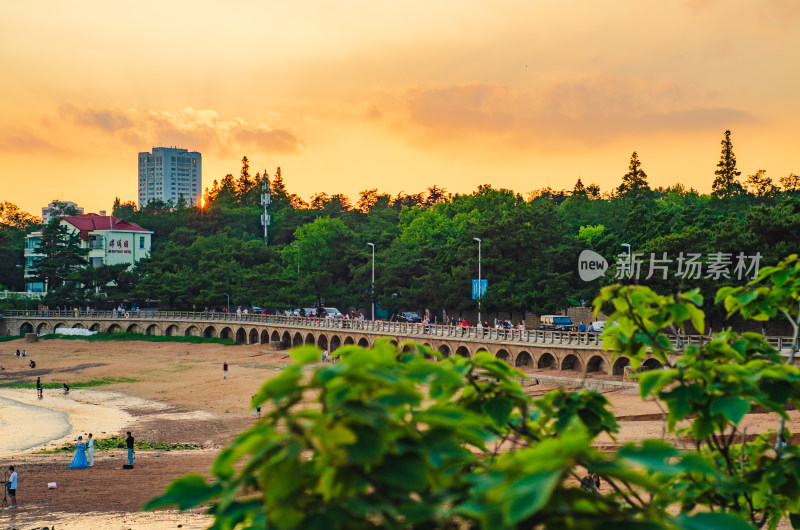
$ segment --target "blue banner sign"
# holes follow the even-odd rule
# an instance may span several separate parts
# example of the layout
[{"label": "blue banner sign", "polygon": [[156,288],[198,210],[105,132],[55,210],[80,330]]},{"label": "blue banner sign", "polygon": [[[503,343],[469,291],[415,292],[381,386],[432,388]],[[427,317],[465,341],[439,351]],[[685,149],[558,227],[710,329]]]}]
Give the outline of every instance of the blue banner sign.
[{"label": "blue banner sign", "polygon": [[480,280],[480,296],[479,293],[479,289],[478,285],[479,281],[476,279],[472,279],[472,299],[474,300],[480,297],[481,298],[485,297],[487,289],[488,280],[484,279]]}]

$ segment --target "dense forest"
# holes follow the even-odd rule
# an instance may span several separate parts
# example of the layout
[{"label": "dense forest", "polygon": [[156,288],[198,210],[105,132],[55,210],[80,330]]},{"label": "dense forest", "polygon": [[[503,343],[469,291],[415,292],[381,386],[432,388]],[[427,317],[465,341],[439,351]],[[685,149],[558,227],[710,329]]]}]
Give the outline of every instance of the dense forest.
[{"label": "dense forest", "polygon": [[[367,310],[371,302],[372,242],[375,247],[375,299],[384,310],[430,310],[433,314],[475,311],[476,304],[471,295],[471,279],[477,278],[478,244],[473,238],[480,238],[482,277],[489,281],[482,307],[485,316],[553,313],[573,305],[589,305],[602,286],[615,282],[614,263],[625,252],[643,255],[642,275],[621,280],[646,284],[665,294],[699,287],[709,300],[718,287],[745,283],[733,273],[737,255],[760,256],[760,267],[771,264],[798,250],[800,239],[800,176],[791,173],[775,182],[762,169],[744,178],[737,168],[730,132],[726,131],[710,195],[681,185],[651,189],[638,154],[634,152],[617,188],[604,193],[594,184],[584,185],[580,179],[568,190],[539,189],[525,196],[485,184],[470,194],[452,194],[435,185],[420,193],[391,196],[374,189],[363,190],[355,202],[343,195],[316,194],[308,203],[289,191],[279,168],[269,176],[271,197],[268,245],[264,243],[260,201],[262,173],[251,174],[246,156],[238,176],[228,174],[205,190],[203,207],[154,202],[139,210],[133,202],[115,201],[112,213],[154,231],[152,255],[130,271],[109,267],[64,272],[58,287],[47,296],[50,303],[96,302],[90,298],[94,287],[114,280],[116,287],[106,289],[109,300],[181,308],[224,305],[227,292],[233,305],[255,305],[276,310],[310,306],[321,298],[326,305]],[[0,286],[21,291],[24,235],[37,227],[40,221],[7,202],[0,207]],[[613,270],[590,283],[578,275],[578,256],[588,248],[607,258]],[[679,255],[699,254],[706,267],[698,277],[674,274]],[[667,280],[659,273],[645,280],[650,255],[661,256],[674,260]],[[726,274],[705,274],[713,252],[733,260]]]}]

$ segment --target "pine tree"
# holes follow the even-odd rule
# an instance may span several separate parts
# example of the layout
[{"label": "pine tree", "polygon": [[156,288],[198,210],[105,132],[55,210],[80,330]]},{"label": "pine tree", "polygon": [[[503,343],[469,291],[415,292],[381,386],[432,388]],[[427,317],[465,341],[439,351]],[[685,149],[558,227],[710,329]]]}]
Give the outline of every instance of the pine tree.
[{"label": "pine tree", "polygon": [[44,255],[36,261],[33,272],[36,280],[46,283],[48,290],[54,290],[64,285],[71,273],[87,265],[86,258],[90,248],[82,248],[79,232],[70,233],[65,226],[60,224],[59,218],[55,218],[42,229],[42,239],[37,253]]},{"label": "pine tree", "polygon": [[724,138],[721,142],[722,148],[721,157],[715,172],[716,176],[712,185],[712,196],[718,198],[722,198],[740,195],[744,193],[744,189],[741,183],[737,179],[742,173],[737,170],[736,159],[732,149],[731,132],[727,129],[724,134]]},{"label": "pine tree", "polygon": [[617,189],[617,194],[622,198],[628,200],[637,200],[649,198],[653,192],[647,182],[647,175],[641,168],[641,164],[638,158],[638,154],[635,150],[631,156],[628,173],[623,176],[621,185]]},{"label": "pine tree", "polygon": [[576,183],[572,191],[572,197],[587,197],[587,191],[582,182],[580,178],[579,178]]},{"label": "pine tree", "polygon": [[249,172],[249,163],[248,159],[245,155],[242,159],[242,167],[238,181],[236,183],[236,197],[238,204],[247,205],[255,198],[252,193],[258,183],[258,179],[253,179]]}]

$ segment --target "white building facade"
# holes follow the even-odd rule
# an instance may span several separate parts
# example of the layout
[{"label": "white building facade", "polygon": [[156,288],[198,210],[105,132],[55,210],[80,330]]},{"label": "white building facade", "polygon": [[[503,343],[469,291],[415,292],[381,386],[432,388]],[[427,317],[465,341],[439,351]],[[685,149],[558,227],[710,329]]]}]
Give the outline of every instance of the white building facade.
[{"label": "white building facade", "polygon": [[[81,247],[90,249],[87,258],[87,266],[96,267],[103,265],[127,264],[131,267],[140,260],[150,255],[153,232],[145,229],[136,224],[111,216],[103,216],[91,213],[86,215],[62,217],[59,224],[66,227],[69,233],[77,233],[81,239]],[[38,251],[43,236],[40,230],[27,235],[24,249],[26,292],[46,292],[47,286],[32,279],[37,260],[43,256]]]},{"label": "white building facade", "polygon": [[188,205],[198,205],[202,192],[202,162],[201,153],[173,147],[155,147],[151,152],[140,152],[138,156],[138,175],[139,209],[143,208],[152,200],[161,200],[176,205],[182,195]]}]

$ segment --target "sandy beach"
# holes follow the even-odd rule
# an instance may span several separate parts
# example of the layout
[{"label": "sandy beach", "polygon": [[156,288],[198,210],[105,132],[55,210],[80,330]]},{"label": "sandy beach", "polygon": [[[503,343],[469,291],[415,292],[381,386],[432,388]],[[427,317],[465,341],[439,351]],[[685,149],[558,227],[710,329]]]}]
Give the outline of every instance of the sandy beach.
[{"label": "sandy beach", "polygon": [[[42,401],[37,398],[35,390],[0,388],[0,471],[13,464],[19,473],[18,510],[0,512],[0,528],[59,524],[58,528],[177,528],[205,528],[211,520],[198,511],[180,515],[176,512],[137,513],[147,500],[162,492],[172,480],[187,472],[207,473],[218,450],[254,420],[248,402],[262,382],[290,360],[285,352],[266,352],[261,346],[224,346],[217,344],[150,343],[144,342],[94,343],[72,340],[50,340],[27,345],[17,341],[0,344],[0,362],[7,369],[0,373],[0,383],[34,383],[39,376],[43,383],[74,383],[125,378],[136,382],[113,383],[85,388],[73,388],[67,396],[57,389],[45,389]],[[122,435],[130,429],[138,442],[191,443],[204,447],[200,450],[178,451],[137,451],[134,470],[122,470],[127,455],[124,449],[95,452],[95,468],[67,469],[72,453],[43,454],[38,451],[76,442],[76,437],[90,432],[98,439]],[[13,350],[26,347],[28,358],[14,358]],[[222,379],[222,362],[230,364],[228,379]],[[56,490],[47,490],[47,482],[57,482]],[[30,358],[37,362],[37,369],[29,369]]]},{"label": "sandy beach", "polygon": [[[39,376],[43,383],[74,383],[100,381],[111,384],[72,389],[67,396],[59,390],[45,390],[43,399],[37,399],[35,390],[0,388],[0,471],[13,464],[19,473],[18,510],[0,510],[0,528],[51,526],[62,528],[205,528],[212,521],[199,510],[183,513],[167,510],[150,513],[139,513],[140,508],[178,476],[190,472],[207,473],[219,449],[254,421],[248,402],[262,383],[291,361],[286,352],[267,351],[262,345],[237,345],[131,342],[92,343],[79,340],[49,340],[27,345],[19,341],[0,343],[0,362],[7,369],[0,373],[0,383],[34,383]],[[43,454],[39,451],[75,442],[76,437],[91,432],[97,440],[121,435],[130,430],[138,442],[190,443],[202,446],[202,450],[162,451],[137,449],[135,469],[123,470],[127,452],[122,448],[96,452],[94,468],[67,469],[72,453]],[[642,402],[635,387],[604,392],[613,405],[622,429],[615,440],[600,436],[596,445],[609,451],[624,442],[662,436],[661,409],[653,402]],[[777,426],[777,417],[769,414],[749,414],[745,419],[749,435]],[[794,432],[800,431],[800,412],[790,411],[791,421],[787,426]],[[525,390],[536,397],[552,387],[528,385]],[[29,351],[29,358],[13,358],[13,350],[24,347]],[[222,362],[229,363],[228,379],[222,378]],[[37,369],[28,369],[29,359],[36,360]],[[47,489],[47,482],[57,482],[57,489]]]}]

